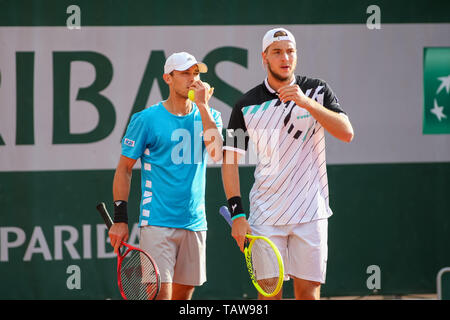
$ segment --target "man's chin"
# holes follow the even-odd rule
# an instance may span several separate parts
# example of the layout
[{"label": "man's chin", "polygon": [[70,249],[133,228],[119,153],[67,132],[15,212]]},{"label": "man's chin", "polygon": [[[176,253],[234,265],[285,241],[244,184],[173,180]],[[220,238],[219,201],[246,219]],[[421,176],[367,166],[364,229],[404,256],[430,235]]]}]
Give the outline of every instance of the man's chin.
[{"label": "man's chin", "polygon": [[182,92],[176,92],[176,95],[179,97],[177,98],[188,99],[188,92],[184,92],[184,91]]},{"label": "man's chin", "polygon": [[282,75],[277,73],[272,72],[272,76],[279,81],[284,81],[282,82],[290,80],[292,77],[293,73],[285,74]]}]

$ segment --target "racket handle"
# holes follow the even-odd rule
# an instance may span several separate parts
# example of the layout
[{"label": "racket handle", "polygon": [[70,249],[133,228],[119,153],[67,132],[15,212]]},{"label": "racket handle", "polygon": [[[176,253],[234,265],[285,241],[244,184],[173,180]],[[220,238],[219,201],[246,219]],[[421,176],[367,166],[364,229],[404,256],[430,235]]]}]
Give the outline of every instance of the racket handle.
[{"label": "racket handle", "polygon": [[219,212],[222,216],[227,222],[231,227],[232,225],[231,214],[226,206],[222,206],[219,210]]},{"label": "racket handle", "polygon": [[104,202],[100,202],[96,207],[103,219],[108,229],[109,230],[113,224],[113,221],[110,216],[106,208],[106,206]]}]

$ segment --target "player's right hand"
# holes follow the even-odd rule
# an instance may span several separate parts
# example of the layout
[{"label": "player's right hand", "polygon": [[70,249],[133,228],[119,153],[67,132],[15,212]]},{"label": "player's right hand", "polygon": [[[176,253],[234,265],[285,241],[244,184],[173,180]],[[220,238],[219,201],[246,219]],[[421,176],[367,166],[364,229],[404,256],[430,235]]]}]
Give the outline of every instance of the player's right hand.
[{"label": "player's right hand", "polygon": [[110,238],[111,245],[114,247],[114,251],[117,255],[121,246],[121,241],[126,242],[129,236],[128,223],[118,222],[118,223],[114,223],[111,227],[108,234]]},{"label": "player's right hand", "polygon": [[197,80],[191,84],[190,89],[194,90],[195,94],[195,101],[197,105],[207,105],[210,99],[213,94],[214,90],[209,84],[200,80]]},{"label": "player's right hand", "polygon": [[246,218],[244,217],[239,217],[234,220],[232,226],[232,237],[236,240],[237,244],[242,252],[244,252],[244,244],[246,239],[246,235],[252,233],[251,229]]}]

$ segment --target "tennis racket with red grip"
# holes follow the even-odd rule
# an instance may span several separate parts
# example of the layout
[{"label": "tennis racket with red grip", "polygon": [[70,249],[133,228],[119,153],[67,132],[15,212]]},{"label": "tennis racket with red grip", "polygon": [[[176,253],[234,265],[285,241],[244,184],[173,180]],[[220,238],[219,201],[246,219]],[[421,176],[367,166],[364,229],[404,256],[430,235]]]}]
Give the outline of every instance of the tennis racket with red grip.
[{"label": "tennis racket with red grip", "polygon": [[[138,248],[124,242],[120,243],[124,246],[118,252],[117,268],[118,286],[122,297],[126,300],[154,300],[158,295],[161,285],[159,270],[156,264],[150,255],[146,252]],[[108,229],[109,230],[113,224],[113,222],[106,208],[105,204],[102,202],[97,205],[97,209],[101,215]],[[119,253],[123,250],[123,254]]]}]

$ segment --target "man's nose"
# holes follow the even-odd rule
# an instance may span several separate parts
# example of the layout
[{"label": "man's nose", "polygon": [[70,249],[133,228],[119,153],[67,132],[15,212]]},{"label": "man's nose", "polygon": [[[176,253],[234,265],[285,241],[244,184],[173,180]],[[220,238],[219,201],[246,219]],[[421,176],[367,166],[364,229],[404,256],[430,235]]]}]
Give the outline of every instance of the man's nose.
[{"label": "man's nose", "polygon": [[196,81],[196,75],[194,74],[190,74],[188,78],[189,82],[190,85]]}]

